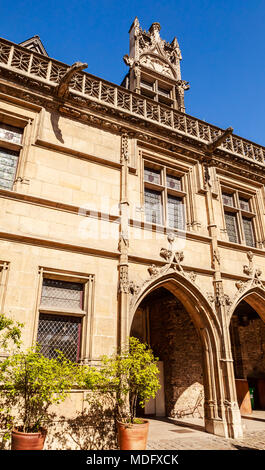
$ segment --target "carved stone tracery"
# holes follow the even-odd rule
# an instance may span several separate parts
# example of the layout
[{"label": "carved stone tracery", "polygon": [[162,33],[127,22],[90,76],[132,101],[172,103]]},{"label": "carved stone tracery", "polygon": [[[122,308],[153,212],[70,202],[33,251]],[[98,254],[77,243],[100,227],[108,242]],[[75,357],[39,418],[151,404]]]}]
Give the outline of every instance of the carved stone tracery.
[{"label": "carved stone tracery", "polygon": [[231,303],[233,309],[236,304],[242,295],[242,294],[246,293],[252,289],[257,287],[265,291],[265,286],[261,279],[262,270],[256,267],[255,266],[253,260],[254,254],[250,250],[247,254],[249,264],[243,266],[243,271],[250,279],[243,281],[244,280],[239,280],[235,282],[235,286],[236,286],[238,290],[233,299]]},{"label": "carved stone tracery", "polygon": [[140,27],[138,18],[136,18],[133,24],[134,32],[133,38],[135,43],[134,52],[134,56],[126,54],[124,57],[124,62],[132,68],[137,67],[140,63],[163,74],[169,75],[173,78],[181,80],[179,72],[179,62],[182,58],[178,42],[175,37],[171,43],[166,42],[160,38],[160,30],[161,28],[159,23],[153,23],[147,32]]},{"label": "carved stone tracery", "polygon": [[183,268],[181,264],[184,258],[184,254],[183,251],[177,251],[173,250],[172,245],[175,238],[174,234],[169,233],[167,238],[171,248],[161,248],[160,255],[166,262],[163,266],[158,266],[154,263],[147,268],[150,277],[141,282],[131,281],[130,280],[128,292],[132,295],[130,303],[133,304],[140,291],[147,286],[147,284],[162,276],[166,275],[168,273],[173,272],[171,273],[177,272],[183,276],[187,280],[194,284],[195,283],[197,274],[192,271],[186,273]]}]

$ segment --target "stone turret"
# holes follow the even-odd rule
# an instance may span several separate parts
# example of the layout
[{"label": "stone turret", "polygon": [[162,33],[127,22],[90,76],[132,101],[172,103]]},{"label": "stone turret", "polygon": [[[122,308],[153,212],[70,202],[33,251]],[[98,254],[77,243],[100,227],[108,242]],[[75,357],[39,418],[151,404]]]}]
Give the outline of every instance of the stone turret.
[{"label": "stone turret", "polygon": [[129,72],[123,81],[122,85],[131,90],[181,111],[185,113],[184,98],[184,91],[189,88],[188,82],[181,80],[180,60],[182,59],[180,48],[176,37],[169,43],[160,38],[160,23],[154,22],[147,32],[141,29],[138,18],[135,19],[129,31],[130,39],[129,53],[124,56],[124,61],[130,68]]}]

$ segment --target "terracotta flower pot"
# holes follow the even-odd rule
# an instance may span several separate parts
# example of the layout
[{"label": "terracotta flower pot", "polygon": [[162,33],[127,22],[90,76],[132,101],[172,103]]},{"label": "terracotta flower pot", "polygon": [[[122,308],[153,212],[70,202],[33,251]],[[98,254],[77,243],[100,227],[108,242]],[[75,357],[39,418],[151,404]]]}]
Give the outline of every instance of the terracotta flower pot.
[{"label": "terracotta flower pot", "polygon": [[28,433],[22,432],[16,429],[13,429],[11,439],[11,450],[41,450],[43,449],[47,431],[41,427],[40,431],[32,433]]},{"label": "terracotta flower pot", "polygon": [[149,426],[149,422],[143,419],[143,423],[139,424],[133,423],[135,424],[127,423],[117,422],[118,434],[118,442],[120,450],[146,450],[147,441]]}]

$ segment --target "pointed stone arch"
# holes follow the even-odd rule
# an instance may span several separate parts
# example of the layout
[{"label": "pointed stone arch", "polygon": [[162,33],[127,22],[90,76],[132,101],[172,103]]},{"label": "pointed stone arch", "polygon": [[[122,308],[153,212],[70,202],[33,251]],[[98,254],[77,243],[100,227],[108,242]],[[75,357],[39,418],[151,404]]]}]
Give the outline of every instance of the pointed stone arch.
[{"label": "pointed stone arch", "polygon": [[259,315],[265,323],[265,289],[263,285],[251,285],[250,287],[244,290],[239,292],[234,299],[230,307],[229,312],[229,319],[230,321],[237,307],[243,299],[259,314]]},{"label": "pointed stone arch", "polygon": [[[232,303],[228,314],[231,348],[233,352],[235,385],[237,390],[238,404],[241,410],[246,413],[251,413],[252,405],[246,394],[250,387],[259,388],[260,377],[264,381],[265,368],[264,370],[265,363],[259,355],[259,347],[264,341],[265,305],[265,289],[263,283],[258,279],[253,278],[244,283],[238,285],[239,290]],[[264,410],[264,403],[261,399],[260,393],[263,397],[263,391],[255,391],[255,405],[259,404]]]},{"label": "pointed stone arch", "polygon": [[212,306],[199,288],[186,275],[175,270],[171,270],[164,273],[160,273],[144,283],[131,299],[129,313],[129,329],[131,328],[132,322],[137,309],[148,294],[160,287],[168,289],[177,299],[181,301],[191,318],[200,338],[202,349],[202,362],[205,402],[204,406],[205,414],[205,428],[207,432],[227,437],[231,436],[226,419],[225,404],[225,394],[221,364],[221,343],[222,331],[220,323],[215,311]]},{"label": "pointed stone arch", "polygon": [[218,318],[209,301],[195,284],[184,275],[172,270],[172,272],[162,273],[146,282],[143,285],[137,292],[131,300],[130,305],[130,316],[129,320],[130,324],[137,308],[145,297],[154,290],[160,287],[165,287],[177,297],[184,304],[192,319],[195,325],[199,329],[207,328],[207,325],[214,335],[217,338],[221,331],[221,327]]}]

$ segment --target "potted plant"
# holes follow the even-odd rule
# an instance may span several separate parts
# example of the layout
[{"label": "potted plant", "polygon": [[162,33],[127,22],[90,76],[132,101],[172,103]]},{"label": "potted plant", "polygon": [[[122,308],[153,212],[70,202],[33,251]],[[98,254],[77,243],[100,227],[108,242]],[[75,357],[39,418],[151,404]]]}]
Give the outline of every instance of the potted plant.
[{"label": "potted plant", "polygon": [[9,410],[12,410],[11,415],[13,422],[17,424],[12,431],[11,442],[11,449],[18,450],[40,450],[43,448],[46,435],[46,428],[49,418],[49,407],[53,404],[57,404],[65,400],[66,397],[77,381],[79,370],[79,366],[66,359],[62,353],[58,351],[58,356],[55,358],[48,358],[42,355],[37,347],[23,352],[18,352],[7,357],[0,365],[0,373],[1,391],[9,405]]},{"label": "potted plant", "polygon": [[159,370],[157,366],[158,359],[154,357],[154,354],[148,345],[140,342],[137,338],[130,337],[128,343],[120,353],[115,354],[111,357],[103,357],[102,361],[101,374],[106,380],[105,388],[114,392],[116,396],[118,443],[121,450],[143,450],[146,448],[149,425],[148,420],[136,417],[137,403],[143,408],[148,400],[155,397],[157,391],[160,387],[159,378]]}]

